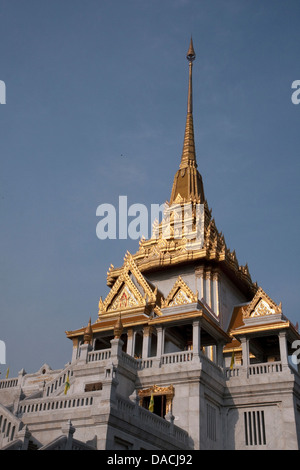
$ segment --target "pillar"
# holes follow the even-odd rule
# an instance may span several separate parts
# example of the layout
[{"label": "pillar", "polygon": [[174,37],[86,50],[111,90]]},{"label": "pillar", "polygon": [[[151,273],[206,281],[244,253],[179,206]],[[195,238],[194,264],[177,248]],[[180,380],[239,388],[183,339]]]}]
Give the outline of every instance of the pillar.
[{"label": "pillar", "polygon": [[210,271],[206,271],[205,274],[205,301],[208,306],[211,307],[211,273]]},{"label": "pillar", "polygon": [[223,353],[224,343],[220,342],[218,342],[216,346],[216,358],[217,364],[219,367],[223,367],[224,365],[224,358]]},{"label": "pillar", "polygon": [[199,361],[201,344],[201,331],[200,320],[194,320],[193,323],[193,361]]},{"label": "pillar", "polygon": [[198,291],[199,299],[205,298],[204,289],[204,270],[203,266],[202,266],[198,268],[196,272],[196,288]]},{"label": "pillar", "polygon": [[165,331],[164,327],[159,326],[159,327],[155,328],[157,329],[157,357],[161,357],[161,356],[164,352],[164,347]]},{"label": "pillar", "polygon": [[128,329],[127,334],[127,344],[126,353],[131,356],[134,356],[135,342],[135,338],[136,332],[132,329]]},{"label": "pillar", "polygon": [[243,365],[244,367],[248,367],[250,363],[249,346],[249,338],[245,337],[241,337],[240,342],[241,340],[242,350],[242,359]]},{"label": "pillar", "polygon": [[216,316],[219,316],[219,274],[218,272],[214,272],[212,276],[212,309]]},{"label": "pillar", "polygon": [[114,358],[118,359],[121,357],[122,353],[122,347],[124,343],[123,342],[120,338],[115,338],[110,341],[111,345],[111,357]]},{"label": "pillar", "polygon": [[278,333],[279,341],[279,345],[281,362],[283,366],[289,365],[288,364],[288,352],[287,343],[286,332],[282,331]]},{"label": "pillar", "polygon": [[142,354],[142,358],[147,358],[150,356],[151,340],[151,327],[149,326],[145,326],[143,330],[143,339]]},{"label": "pillar", "polygon": [[80,363],[87,363],[88,361],[88,353],[91,351],[92,347],[88,344],[82,344],[80,347],[80,355],[78,361]]}]

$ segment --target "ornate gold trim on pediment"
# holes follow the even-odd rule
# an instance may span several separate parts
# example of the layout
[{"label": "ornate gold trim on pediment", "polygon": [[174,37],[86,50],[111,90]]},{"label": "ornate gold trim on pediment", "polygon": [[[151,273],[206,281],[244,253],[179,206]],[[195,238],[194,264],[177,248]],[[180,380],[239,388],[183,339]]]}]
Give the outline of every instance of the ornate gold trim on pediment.
[{"label": "ornate gold trim on pediment", "polygon": [[179,276],[169,294],[166,299],[162,300],[162,308],[170,307],[178,305],[185,305],[191,303],[198,302],[198,292],[194,293],[188,286],[183,279]]},{"label": "ornate gold trim on pediment", "polygon": [[106,314],[117,313],[126,310],[135,310],[139,311],[144,309],[148,305],[154,306],[155,304],[157,293],[157,288],[152,289],[137,267],[130,253],[127,252],[124,259],[124,264],[121,273],[116,280],[104,301],[100,297],[98,317]]},{"label": "ornate gold trim on pediment", "polygon": [[278,305],[265,293],[261,287],[259,287],[254,297],[250,303],[247,307],[243,307],[243,318],[249,318],[260,317],[275,314],[282,314],[281,301],[279,305]]}]

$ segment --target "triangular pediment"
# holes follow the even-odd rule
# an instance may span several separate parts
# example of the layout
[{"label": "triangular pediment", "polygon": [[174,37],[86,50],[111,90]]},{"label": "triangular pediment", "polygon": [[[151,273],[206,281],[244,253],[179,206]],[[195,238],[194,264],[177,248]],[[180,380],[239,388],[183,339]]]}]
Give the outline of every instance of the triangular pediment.
[{"label": "triangular pediment", "polygon": [[198,293],[194,293],[180,276],[179,276],[171,290],[166,299],[162,301],[162,308],[171,307],[179,305],[185,305],[191,303],[197,302],[198,298]]},{"label": "triangular pediment", "polygon": [[281,308],[281,304],[277,305],[263,290],[261,286],[257,291],[254,297],[248,306],[243,309],[243,317],[246,319],[259,317],[263,317],[271,315],[277,315],[282,313]]},{"label": "triangular pediment", "polygon": [[143,276],[137,267],[132,257],[128,251],[125,257],[122,271],[116,280],[104,301],[100,297],[98,318],[104,315],[127,311],[144,311],[146,307],[155,304],[157,290],[152,288]]},{"label": "triangular pediment", "polygon": [[138,296],[131,290],[131,286],[124,282],[124,283],[120,290],[108,307],[106,311],[114,311],[129,308],[136,307],[140,305],[141,303],[143,306],[143,299],[142,299]]}]

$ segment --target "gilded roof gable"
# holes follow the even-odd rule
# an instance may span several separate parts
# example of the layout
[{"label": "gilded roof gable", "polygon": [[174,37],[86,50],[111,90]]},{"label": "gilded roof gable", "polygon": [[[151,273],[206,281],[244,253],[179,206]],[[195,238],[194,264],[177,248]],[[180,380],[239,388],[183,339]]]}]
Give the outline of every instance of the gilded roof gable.
[{"label": "gilded roof gable", "polygon": [[244,307],[243,312],[243,318],[247,318],[262,317],[267,315],[278,314],[282,314],[281,303],[278,306],[264,291],[260,286],[252,300],[247,307]]},{"label": "gilded roof gable", "polygon": [[162,308],[170,307],[177,305],[184,305],[189,303],[198,302],[198,292],[194,293],[180,276],[179,276],[176,281],[174,285],[168,295],[166,299],[162,301]]},{"label": "gilded roof gable", "polygon": [[98,322],[104,316],[126,310],[133,310],[139,312],[144,311],[148,307],[154,307],[157,295],[157,289],[154,289],[146,280],[139,270],[133,258],[129,252],[127,252],[124,259],[124,263],[120,274],[115,281],[110,291],[104,301],[100,297],[99,305]]}]

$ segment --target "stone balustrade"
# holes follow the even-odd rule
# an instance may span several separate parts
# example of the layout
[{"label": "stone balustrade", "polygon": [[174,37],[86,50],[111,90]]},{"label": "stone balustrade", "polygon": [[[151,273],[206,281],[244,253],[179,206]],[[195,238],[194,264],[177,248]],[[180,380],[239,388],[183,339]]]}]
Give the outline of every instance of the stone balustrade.
[{"label": "stone balustrade", "polygon": [[18,378],[12,378],[8,379],[4,379],[0,380],[0,389],[2,389],[16,387],[18,386]]},{"label": "stone balustrade", "polygon": [[47,385],[45,393],[47,397],[51,395],[59,392],[65,385],[68,376],[68,374],[70,379],[73,375],[73,370],[69,367],[67,367],[58,375],[50,382]]},{"label": "stone balustrade", "polygon": [[192,361],[193,357],[193,352],[191,351],[180,351],[178,352],[163,354],[161,357],[161,365],[164,365],[178,363],[188,362]]},{"label": "stone balustrade", "polygon": [[105,361],[103,360],[110,359],[111,355],[111,348],[107,349],[94,351],[90,351],[88,354],[88,362]]},{"label": "stone balustrade", "polygon": [[148,428],[152,428],[156,432],[162,433],[164,436],[171,435],[177,440],[181,442],[187,442],[188,437],[188,433],[184,430],[176,426],[172,423],[161,417],[140,406],[135,404],[128,400],[120,396],[117,396],[117,406],[118,412],[122,413],[129,416],[135,416],[142,422],[144,426]]},{"label": "stone balustrade", "polygon": [[140,370],[149,368],[153,367],[153,360],[154,358],[150,357],[152,358],[149,358],[141,359],[142,358],[136,359],[137,366],[137,369]]},{"label": "stone balustrade", "polygon": [[4,406],[0,405],[0,440],[3,444],[4,439],[6,443],[7,443],[13,440],[21,425],[21,421],[15,416],[6,408]]},{"label": "stone balustrade", "polygon": [[[79,394],[81,395],[61,396],[51,398],[24,400],[19,403],[18,411],[18,415],[22,415],[24,414],[50,411],[50,412],[66,410],[66,409],[91,406],[93,404],[94,396],[88,396],[85,394]],[[97,396],[100,394],[97,392]]]},{"label": "stone balustrade", "polygon": [[253,376],[271,374],[278,373],[282,372],[283,368],[282,369],[282,364],[279,360],[278,362],[271,362],[252,364],[246,367],[242,366],[243,365],[234,366],[231,368],[224,368],[224,375],[227,380],[231,378],[241,377],[243,374],[249,378]]},{"label": "stone balustrade", "polygon": [[282,363],[280,362],[269,362],[265,363],[262,363],[249,365],[248,368],[248,376],[251,376],[261,374],[267,374],[275,372],[282,372]]}]

